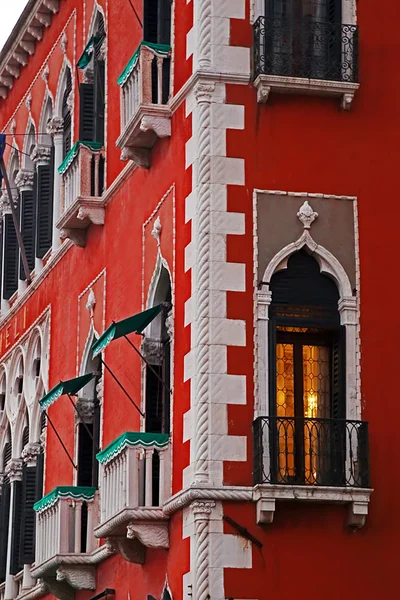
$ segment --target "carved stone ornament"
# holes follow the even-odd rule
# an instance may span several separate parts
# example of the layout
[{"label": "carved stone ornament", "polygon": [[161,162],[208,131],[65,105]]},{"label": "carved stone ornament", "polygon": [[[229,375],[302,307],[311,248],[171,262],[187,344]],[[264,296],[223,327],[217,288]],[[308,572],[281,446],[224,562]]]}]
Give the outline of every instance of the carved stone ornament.
[{"label": "carved stone ornament", "polygon": [[34,162],[35,166],[42,165],[46,165],[50,163],[51,157],[51,148],[47,146],[36,145],[33,150],[31,154],[31,160]]},{"label": "carved stone ornament", "polygon": [[47,64],[46,66],[43,70],[41,74],[42,79],[45,83],[47,87],[48,84],[49,74],[49,67]]},{"label": "carved stone ornament", "polygon": [[70,111],[72,112],[74,107],[74,95],[73,91],[71,91],[67,98],[66,103]]},{"label": "carved stone ornament", "polygon": [[33,94],[29,93],[25,101],[25,104],[29,112],[31,112],[32,96],[32,95]]},{"label": "carved stone ornament", "polygon": [[85,229],[81,229],[63,228],[60,232],[60,236],[63,240],[68,238],[77,246],[82,248],[86,246],[86,241],[87,233]]},{"label": "carved stone ornament", "polygon": [[126,161],[131,160],[140,167],[144,168],[149,169],[151,165],[151,150],[148,148],[144,148],[125,146],[121,152],[121,160]]},{"label": "carved stone ornament", "polygon": [[8,477],[10,481],[10,482],[17,481],[21,481],[22,479],[22,475],[23,461],[20,459],[12,459],[7,465],[5,469],[5,473]]},{"label": "carved stone ornament", "polygon": [[94,83],[94,73],[93,69],[88,66],[83,72],[83,83],[92,84]]},{"label": "carved stone ornament", "polygon": [[37,442],[38,443],[30,443],[26,445],[22,452],[22,457],[23,461],[28,467],[36,465],[37,458],[41,451],[41,444]]},{"label": "carved stone ornament", "polygon": [[318,217],[318,213],[315,212],[309,204],[307,200],[306,200],[298,211],[297,216],[302,223],[303,223],[304,229],[310,229],[311,225]]},{"label": "carved stone ornament", "polygon": [[64,54],[66,53],[68,40],[67,41],[67,36],[65,31],[64,31],[61,39],[60,46],[63,53]]},{"label": "carved stone ornament", "polygon": [[49,119],[46,126],[46,130],[47,134],[51,135],[62,134],[63,132],[63,118],[61,117],[54,117],[50,119]]},{"label": "carved stone ornament", "polygon": [[25,169],[21,169],[17,174],[15,179],[15,183],[17,187],[20,191],[25,190],[32,190],[34,185],[34,171],[29,171]]},{"label": "carved stone ornament", "polygon": [[96,303],[96,297],[93,288],[90,288],[88,298],[86,305],[86,309],[90,312],[91,317],[93,317],[94,307],[95,309]]},{"label": "carved stone ornament", "polygon": [[153,237],[156,239],[158,248],[160,245],[160,240],[162,228],[161,222],[159,217],[157,217],[157,219],[155,221],[152,232]]},{"label": "carved stone ornament", "polygon": [[105,219],[105,211],[104,207],[100,206],[98,207],[86,205],[87,206],[81,206],[77,214],[77,218],[80,220],[88,219],[92,224],[99,225],[104,225]]},{"label": "carved stone ornament", "polygon": [[194,501],[191,505],[195,520],[202,519],[209,519],[213,509],[216,505],[215,501]]},{"label": "carved stone ornament", "polygon": [[152,523],[139,523],[135,522],[127,526],[127,539],[137,539],[146,547],[152,548],[169,549],[168,523],[163,523],[154,524]]},{"label": "carved stone ornament", "polygon": [[89,423],[92,421],[94,413],[94,403],[92,399],[88,398],[82,398],[79,398],[76,404],[77,412],[79,412],[79,417],[77,413],[76,418],[81,422]]},{"label": "carved stone ornament", "polygon": [[141,347],[141,352],[148,362],[153,365],[160,365],[162,358],[162,345],[160,341],[155,339],[145,337],[142,342]]},{"label": "carved stone ornament", "polygon": [[143,115],[140,125],[140,130],[143,132],[154,131],[158,138],[162,139],[171,136],[171,119],[160,116],[150,115]]},{"label": "carved stone ornament", "polygon": [[211,102],[212,96],[215,90],[215,83],[205,83],[199,82],[195,89],[195,95],[197,102]]}]

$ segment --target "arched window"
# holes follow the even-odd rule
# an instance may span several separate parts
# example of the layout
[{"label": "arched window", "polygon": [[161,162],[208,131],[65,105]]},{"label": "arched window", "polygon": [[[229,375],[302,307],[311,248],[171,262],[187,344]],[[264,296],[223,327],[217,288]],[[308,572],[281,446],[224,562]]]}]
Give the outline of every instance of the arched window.
[{"label": "arched window", "polygon": [[[6,573],[7,551],[8,545],[8,536],[10,507],[10,483],[8,477],[5,477],[2,486],[0,500],[0,582],[5,582]],[[6,441],[3,450],[2,462],[3,464],[3,473],[11,460],[12,454],[12,447],[10,426],[8,425],[5,437]]]},{"label": "arched window", "polygon": [[304,249],[289,257],[287,268],[274,274],[271,279],[270,288],[272,299],[269,311],[269,388],[273,480],[278,483],[295,484],[340,485],[343,472],[346,406],[345,389],[345,327],[341,326],[338,308],[339,292],[333,280],[321,273],[318,263]]},{"label": "arched window", "polygon": [[150,334],[144,342],[144,351],[149,364],[146,368],[146,400],[145,411],[146,415],[145,426],[147,432],[158,433],[170,433],[170,370],[171,366],[170,355],[170,347],[171,341],[168,325],[171,314],[171,304],[172,300],[170,276],[166,268],[162,265],[154,297],[153,305],[163,304],[163,310],[151,324]]},{"label": "arched window", "polygon": [[71,72],[69,68],[66,69],[65,78],[66,78],[65,89],[63,96],[62,105],[63,131],[63,155],[65,159],[65,157],[71,149],[72,145],[72,114],[70,104],[70,95],[72,91],[72,79]]},{"label": "arched window", "polygon": [[86,68],[84,78],[84,82],[80,84],[79,88],[80,98],[80,133],[79,138],[83,141],[95,141],[104,144],[105,108],[105,66],[104,57],[101,50],[106,34],[104,20],[102,14],[98,12],[95,22],[93,39],[94,43],[94,51],[91,60]]},{"label": "arched window", "polygon": [[[2,300],[6,301],[5,303],[8,307],[8,301],[18,288],[18,283],[19,249],[14,225],[11,210],[9,210],[3,214],[2,233],[2,265],[3,269],[2,286]],[[17,175],[20,169],[18,151],[16,148],[10,157],[8,169],[8,174],[10,182],[11,192],[14,200],[18,199],[18,191],[16,183]]]}]

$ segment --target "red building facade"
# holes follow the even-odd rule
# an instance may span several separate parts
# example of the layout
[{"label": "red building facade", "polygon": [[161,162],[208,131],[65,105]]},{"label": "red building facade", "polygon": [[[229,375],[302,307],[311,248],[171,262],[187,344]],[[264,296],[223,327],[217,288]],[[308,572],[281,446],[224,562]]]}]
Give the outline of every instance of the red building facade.
[{"label": "red building facade", "polygon": [[[396,242],[396,201],[393,193],[397,87],[393,78],[395,7],[387,6],[378,23],[371,5],[343,0],[30,0],[0,55],[0,128],[7,140],[5,155],[11,198],[3,181],[0,348],[0,598],[125,599],[263,600],[272,597],[374,597],[390,593],[396,582],[393,548],[398,528],[389,464],[396,463],[395,418],[383,420],[381,373],[395,372],[396,322],[385,328],[376,307],[376,279],[393,273]],[[30,274],[24,272],[9,203],[17,212]]]}]

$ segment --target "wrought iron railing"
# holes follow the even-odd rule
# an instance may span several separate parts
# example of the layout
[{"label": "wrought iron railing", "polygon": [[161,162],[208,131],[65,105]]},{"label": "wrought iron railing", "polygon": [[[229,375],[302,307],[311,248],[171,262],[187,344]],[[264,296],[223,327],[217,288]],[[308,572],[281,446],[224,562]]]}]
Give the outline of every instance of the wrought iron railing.
[{"label": "wrought iron railing", "polygon": [[355,487],[369,487],[368,423],[361,421],[348,421],[340,419],[269,417],[259,417],[253,422],[254,442],[254,484],[268,484]]},{"label": "wrought iron railing", "polygon": [[330,22],[308,16],[298,20],[287,17],[270,17],[260,16],[254,24],[254,54],[253,59],[254,79],[261,75],[270,75],[347,82],[358,82],[358,27],[354,25]]}]

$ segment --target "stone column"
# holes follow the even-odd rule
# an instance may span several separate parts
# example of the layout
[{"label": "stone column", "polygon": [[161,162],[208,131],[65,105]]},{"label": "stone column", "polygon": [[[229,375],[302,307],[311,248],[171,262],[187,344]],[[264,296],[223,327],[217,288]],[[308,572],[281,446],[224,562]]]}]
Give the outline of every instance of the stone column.
[{"label": "stone column", "polygon": [[193,502],[191,506],[194,515],[195,529],[195,542],[194,563],[195,575],[194,573],[193,600],[210,600],[209,575],[209,565],[210,561],[209,552],[209,523],[212,511],[216,504],[214,501],[206,501],[199,501]]},{"label": "stone column", "polygon": [[[45,166],[49,164],[51,160],[51,147],[43,145],[36,145],[31,155],[31,158],[35,166],[36,172],[40,166]],[[36,276],[42,269],[43,267],[43,261],[35,255],[35,272]],[[39,198],[37,198],[37,203],[39,202]],[[38,219],[38,215],[36,215],[36,219]]]},{"label": "stone column", "polygon": [[[33,192],[34,182],[34,172],[30,170],[25,169],[21,169],[18,173],[16,177],[15,182],[19,192],[19,197],[22,198],[21,193],[27,191]],[[24,292],[27,286],[26,280],[21,279],[22,273],[19,273],[18,286],[18,295]],[[22,203],[20,199],[20,224],[21,224],[21,213]],[[19,270],[19,263],[18,268]]]},{"label": "stone column", "polygon": [[7,466],[5,470],[5,474],[9,478],[11,490],[10,491],[10,509],[9,520],[8,537],[7,550],[6,573],[5,591],[4,600],[11,600],[16,597],[17,592],[14,577],[10,572],[11,568],[11,557],[12,539],[14,527],[13,518],[13,507],[17,491],[15,483],[22,481],[22,471],[23,461],[20,459],[12,459]]},{"label": "stone column", "polygon": [[54,176],[53,199],[53,236],[52,249],[54,253],[60,246],[61,242],[60,233],[56,226],[57,223],[61,215],[61,187],[62,183],[61,176],[58,171],[59,166],[62,164],[63,158],[63,119],[60,117],[54,117],[48,122],[46,130],[48,134],[52,136],[54,147]]}]

